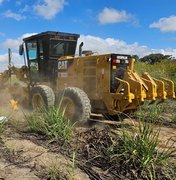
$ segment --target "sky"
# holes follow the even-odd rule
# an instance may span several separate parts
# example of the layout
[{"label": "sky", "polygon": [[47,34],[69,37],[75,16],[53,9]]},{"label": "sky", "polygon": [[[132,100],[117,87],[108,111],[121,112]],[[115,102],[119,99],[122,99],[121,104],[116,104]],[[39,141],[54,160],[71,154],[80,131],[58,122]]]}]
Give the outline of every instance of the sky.
[{"label": "sky", "polygon": [[23,65],[23,61],[18,54],[18,48],[21,43],[23,38],[33,34],[48,31],[56,31],[72,33],[76,33],[81,35],[78,44],[82,41],[85,43],[83,49],[92,51],[100,54],[107,53],[121,53],[133,55],[137,54],[140,57],[153,53],[161,53],[165,55],[171,55],[176,58],[176,0],[35,0],[37,1],[31,0],[0,0],[0,71],[6,69],[8,60],[7,49],[12,48],[12,60],[15,66],[19,66]]}]

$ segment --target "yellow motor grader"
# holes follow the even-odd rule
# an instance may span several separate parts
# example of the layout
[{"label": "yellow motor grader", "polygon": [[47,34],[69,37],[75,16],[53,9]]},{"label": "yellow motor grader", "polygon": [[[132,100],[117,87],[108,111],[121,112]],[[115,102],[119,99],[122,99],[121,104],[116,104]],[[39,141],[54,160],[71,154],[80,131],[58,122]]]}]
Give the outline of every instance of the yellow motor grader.
[{"label": "yellow motor grader", "polygon": [[[60,32],[48,32],[45,32],[23,39],[23,43],[19,48],[20,55],[24,55],[24,60],[26,65],[21,68],[17,68],[13,66],[9,66],[9,70],[0,75],[1,83],[7,80],[9,76],[9,72],[16,74],[20,81],[24,81],[27,82],[26,87],[22,87],[25,97],[24,101],[29,103],[34,109],[44,105],[47,107],[56,104],[61,104],[65,111],[65,115],[70,119],[74,121],[86,122],[90,117],[91,112],[94,113],[100,113],[107,116],[114,117],[123,112],[124,113],[136,110],[138,106],[146,100],[150,100],[152,102],[158,100],[163,100],[167,98],[175,98],[174,84],[171,80],[165,79],[160,80],[153,78],[147,73],[145,73],[140,77],[134,69],[134,59],[129,55],[116,53],[95,55],[90,51],[82,51],[83,42],[79,46],[79,56],[74,57],[79,36],[80,35]],[[166,90],[165,87],[164,82],[168,84]],[[96,45],[101,46],[101,44]]]}]

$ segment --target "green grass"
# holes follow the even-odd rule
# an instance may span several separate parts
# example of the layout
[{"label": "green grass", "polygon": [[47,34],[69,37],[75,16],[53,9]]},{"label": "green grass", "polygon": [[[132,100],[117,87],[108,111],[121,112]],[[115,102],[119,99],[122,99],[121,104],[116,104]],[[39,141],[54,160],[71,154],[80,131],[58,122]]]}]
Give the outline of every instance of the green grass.
[{"label": "green grass", "polygon": [[7,120],[9,119],[5,118],[6,119],[1,122],[0,123],[0,140],[1,138],[1,137],[4,132],[6,128]]},{"label": "green grass", "polygon": [[2,135],[5,129],[5,123],[0,123],[0,137]]},{"label": "green grass", "polygon": [[135,112],[134,113],[135,117],[140,120],[140,119],[142,120],[144,119],[148,121],[149,122],[155,122],[159,120],[161,116],[161,115],[164,111],[165,108],[163,107],[165,106],[159,105],[156,103],[150,104],[150,102],[149,101],[145,101],[143,105],[139,106],[137,111]]},{"label": "green grass", "polygon": [[154,129],[153,124],[142,121],[140,121],[138,126],[133,129],[133,132],[130,132],[124,128],[122,131],[122,135],[120,139],[121,140],[118,140],[111,146],[109,150],[110,154],[110,158],[112,162],[120,163],[124,168],[130,170],[134,173],[134,171],[138,178],[139,177],[150,179],[157,179],[158,173],[159,173],[166,177],[167,178],[174,177],[174,171],[172,172],[172,169],[174,168],[169,167],[169,158],[176,155],[176,150],[170,151],[172,150],[158,150],[157,146],[158,146],[159,142],[158,138],[160,131],[161,130],[154,131]]},{"label": "green grass", "polygon": [[47,174],[48,178],[49,179],[54,180],[58,180],[59,179],[64,180],[65,178],[63,175],[63,173],[59,171],[58,166],[54,164],[53,165],[52,164],[48,170],[48,174],[47,172],[48,176]]},{"label": "green grass", "polygon": [[32,132],[43,134],[55,141],[66,143],[68,143],[71,138],[72,134],[73,126],[71,122],[67,119],[64,117],[64,113],[59,110],[58,108],[53,106],[48,109],[42,108],[39,112],[35,112],[28,116],[27,117],[28,126]]},{"label": "green grass", "polygon": [[[144,72],[148,72],[151,76],[159,79],[162,78],[166,78],[171,79],[176,85],[176,63],[175,63],[171,61],[161,61],[163,62],[156,63],[152,65],[153,64],[149,64],[138,62],[135,63],[135,70],[140,74],[142,74]],[[175,90],[176,92],[176,88],[175,86]]]},{"label": "green grass", "polygon": [[174,100],[165,100],[163,103],[157,104],[157,102],[152,104],[149,103],[149,101],[147,101],[142,105],[138,107],[137,111],[134,112],[134,116],[138,119],[140,120],[141,118],[142,120],[144,119],[148,122],[157,122],[162,123],[166,125],[167,124],[169,125],[176,124],[176,113],[175,115],[176,109],[176,101]]}]

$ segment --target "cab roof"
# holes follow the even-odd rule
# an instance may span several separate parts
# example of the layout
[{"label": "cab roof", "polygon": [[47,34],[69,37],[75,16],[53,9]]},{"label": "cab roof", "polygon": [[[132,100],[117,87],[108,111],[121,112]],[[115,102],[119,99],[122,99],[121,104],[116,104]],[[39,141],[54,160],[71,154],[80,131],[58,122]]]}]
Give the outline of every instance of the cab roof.
[{"label": "cab roof", "polygon": [[55,39],[54,38],[58,39],[59,38],[63,39],[67,38],[65,39],[71,38],[72,40],[76,40],[81,36],[78,34],[69,33],[61,32],[51,31],[47,31],[45,32],[44,32],[37,34],[31,36],[23,39],[23,41],[33,40],[36,39],[44,37],[47,38],[47,37],[51,38]]}]

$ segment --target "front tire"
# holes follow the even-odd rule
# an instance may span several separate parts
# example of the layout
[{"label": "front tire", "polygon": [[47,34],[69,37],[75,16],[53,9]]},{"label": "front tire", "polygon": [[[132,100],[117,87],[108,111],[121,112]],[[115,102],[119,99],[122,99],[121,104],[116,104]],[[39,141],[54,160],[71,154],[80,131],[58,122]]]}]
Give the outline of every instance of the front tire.
[{"label": "front tire", "polygon": [[84,124],[90,119],[91,108],[90,101],[86,93],[82,90],[78,88],[74,87],[66,87],[60,94],[60,99],[59,101],[61,110],[65,111],[64,112],[64,116],[74,122],[78,121],[79,123]]},{"label": "front tire", "polygon": [[47,108],[54,105],[55,103],[55,95],[52,89],[49,87],[45,85],[36,85],[38,86],[34,86],[31,91],[30,95],[31,99],[31,104],[33,109],[42,109],[40,108],[45,107]]}]

